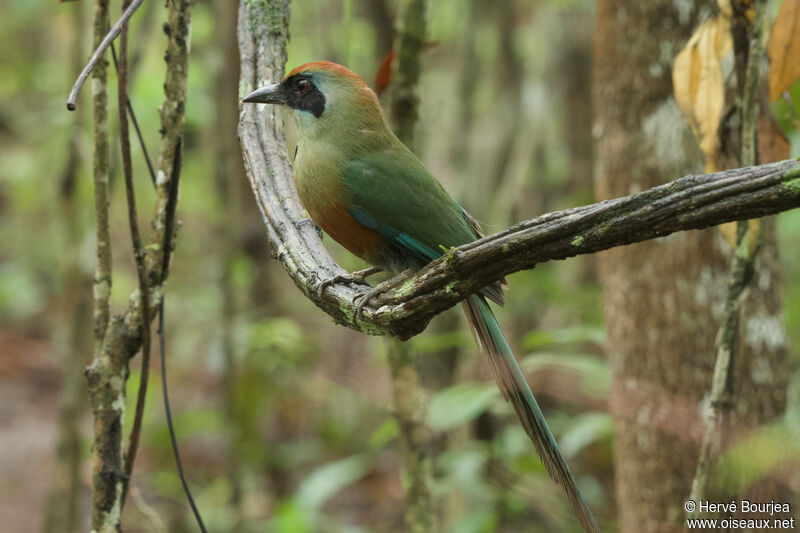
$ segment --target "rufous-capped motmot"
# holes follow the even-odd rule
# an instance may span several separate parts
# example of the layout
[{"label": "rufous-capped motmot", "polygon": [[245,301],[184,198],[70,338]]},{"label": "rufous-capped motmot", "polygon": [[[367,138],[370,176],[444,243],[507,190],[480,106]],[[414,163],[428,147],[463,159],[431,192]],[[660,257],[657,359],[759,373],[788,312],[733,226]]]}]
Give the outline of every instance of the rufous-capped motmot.
[{"label": "rufous-capped motmot", "polygon": [[[298,141],[294,164],[294,177],[300,200],[315,223],[349,251],[375,266],[393,273],[416,269],[441,256],[445,250],[471,242],[481,236],[473,220],[426,169],[420,161],[390,130],[375,93],[355,73],[335,63],[321,61],[306,64],[292,70],[281,82],[258,89],[244,98],[243,102],[278,104],[291,108],[298,126]],[[470,326],[478,342],[488,355],[499,387],[505,399],[511,403],[551,477],[565,490],[585,530],[598,531],[597,525],[526,381],[487,301],[503,304],[501,282],[494,282],[464,300],[463,305]],[[360,304],[367,302],[369,292]]]}]

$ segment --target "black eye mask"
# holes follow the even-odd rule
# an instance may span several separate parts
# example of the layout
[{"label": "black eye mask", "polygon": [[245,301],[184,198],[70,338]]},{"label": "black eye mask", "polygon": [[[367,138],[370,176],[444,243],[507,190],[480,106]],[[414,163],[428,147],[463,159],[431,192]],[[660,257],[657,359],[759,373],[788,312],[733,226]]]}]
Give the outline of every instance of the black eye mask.
[{"label": "black eye mask", "polygon": [[[322,115],[325,109],[326,100],[323,94],[308,77],[301,74],[296,74],[286,79],[281,85],[281,91],[283,94],[287,105],[291,108],[309,112],[318,118]],[[303,85],[302,81],[308,84],[304,92],[301,92]]]}]

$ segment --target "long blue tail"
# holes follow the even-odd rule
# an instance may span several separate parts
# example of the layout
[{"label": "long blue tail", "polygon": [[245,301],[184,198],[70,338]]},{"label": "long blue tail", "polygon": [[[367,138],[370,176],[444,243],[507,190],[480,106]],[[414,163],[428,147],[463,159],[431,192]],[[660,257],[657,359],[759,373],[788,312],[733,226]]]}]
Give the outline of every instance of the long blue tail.
[{"label": "long blue tail", "polygon": [[495,374],[498,385],[504,397],[514,408],[522,425],[532,441],[551,478],[564,489],[586,532],[598,533],[599,529],[595,520],[579,489],[573,476],[524,377],[491,309],[483,296],[475,294],[466,299],[463,304],[470,326],[476,338],[488,355]]}]

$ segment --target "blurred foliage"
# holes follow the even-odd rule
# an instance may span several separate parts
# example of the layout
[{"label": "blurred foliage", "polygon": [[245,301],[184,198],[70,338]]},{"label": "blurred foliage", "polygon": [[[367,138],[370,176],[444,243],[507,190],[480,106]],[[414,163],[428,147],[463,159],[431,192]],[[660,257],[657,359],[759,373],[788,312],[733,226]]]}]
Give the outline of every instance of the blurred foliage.
[{"label": "blurred foliage", "polygon": [[[266,239],[245,183],[233,182],[247,208],[233,211],[220,202],[214,186],[215,148],[220,136],[236,137],[236,131],[219,131],[214,87],[225,64],[211,1],[197,0],[194,7],[184,163],[180,205],[181,226],[166,298],[167,356],[175,422],[189,479],[211,531],[269,531],[277,533],[402,531],[402,491],[395,423],[390,414],[383,343],[337,326],[298,292],[266,250]],[[429,9],[430,47],[424,53],[418,145],[425,164],[492,232],[539,213],[592,201],[591,176],[571,179],[568,118],[574,107],[560,87],[575,71],[562,63],[562,50],[571,45],[561,28],[575,20],[592,20],[591,0],[514,1],[514,28],[500,27],[492,1],[476,0],[477,24],[469,26],[462,0],[436,0]],[[93,257],[89,87],[83,90],[76,114],[64,111],[65,97],[76,73],[69,70],[69,51],[76,37],[88,57],[88,28],[73,29],[71,12],[79,3],[0,1],[0,181],[0,331],[46,342],[50,368],[60,366],[55,341],[66,320],[59,308],[64,268],[64,214],[59,211],[59,179],[64,167],[70,130],[80,128],[76,225],[80,234],[79,267],[91,273]],[[603,332],[601,298],[591,257],[580,257],[511,276],[506,308],[497,311],[513,345],[526,354],[522,364],[571,464],[601,521],[614,521],[610,418],[604,410],[611,373],[602,357]],[[509,407],[501,400],[485,362],[465,329],[424,334],[412,341],[420,359],[454,347],[462,350],[454,384],[432,394],[426,421],[447,443],[437,458],[435,488],[437,497],[454,499],[443,512],[448,531],[482,533],[498,531],[576,531],[577,525],[558,488],[551,484]],[[378,49],[382,29],[366,0],[293,1],[288,67],[323,58],[345,63],[371,84],[385,50]],[[132,483],[174,532],[193,530],[171,454],[155,372],[149,393],[142,447]],[[157,146],[164,69],[161,2],[147,2],[131,23],[131,48],[140,58],[133,71],[130,95],[151,152]],[[114,75],[109,86],[112,146],[112,229],[115,275],[111,305],[120,312],[137,283],[127,233],[116,123]],[[784,307],[793,360],[800,358],[800,210],[778,216],[785,289]],[[140,217],[145,231],[153,195],[138,143],[133,148]],[[500,182],[489,181],[504,132],[514,114],[521,116]],[[800,155],[798,111],[779,99],[774,111],[791,139],[793,156]],[[499,34],[512,31],[513,50],[521,67],[511,78],[501,73]],[[222,311],[226,289],[233,293],[232,367],[223,340]],[[229,261],[230,289],[219,283],[225,268],[221,252],[231,240],[244,244],[246,228],[254,227],[256,245],[237,244]],[[126,531],[147,530],[146,515],[129,502]],[[332,243],[330,248],[342,265],[355,269],[361,264]],[[797,433],[796,400],[786,424],[773,431]],[[219,226],[231,216],[242,235],[220,235]],[[2,349],[12,365],[24,365],[27,352]],[[519,106],[504,105],[512,83],[520,86]],[[756,440],[731,453],[734,458],[749,455]],[[132,393],[138,384],[137,358],[128,387]],[[475,84],[472,100],[462,99],[467,81]],[[466,162],[453,158],[457,146],[466,146]],[[29,479],[46,487],[47,471]],[[792,102],[800,103],[800,87],[790,88]],[[36,522],[13,531],[37,530]],[[48,386],[32,380],[30,388]]]},{"label": "blurred foliage", "polygon": [[439,391],[431,400],[428,410],[427,422],[429,426],[438,431],[446,431],[473,420],[486,409],[494,400],[500,396],[499,390],[491,383],[461,383]]}]

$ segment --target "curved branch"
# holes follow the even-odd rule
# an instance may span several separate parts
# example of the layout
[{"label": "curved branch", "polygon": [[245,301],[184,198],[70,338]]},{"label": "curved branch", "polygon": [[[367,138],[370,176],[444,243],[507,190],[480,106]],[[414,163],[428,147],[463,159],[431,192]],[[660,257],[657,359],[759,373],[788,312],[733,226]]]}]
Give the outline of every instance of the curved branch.
[{"label": "curved branch", "polygon": [[[501,232],[452,250],[412,275],[397,280],[364,309],[363,319],[355,319],[352,300],[370,289],[366,284],[337,284],[328,286],[318,298],[315,291],[321,281],[344,272],[326,252],[319,232],[298,201],[278,108],[249,105],[241,107],[239,133],[247,173],[265,222],[272,251],[301,291],[338,323],[370,334],[393,335],[405,339],[421,332],[433,317],[491,282],[518,271],[535,267],[538,263],[585,254],[665,236],[675,232],[703,228],[731,221],[751,219],[800,207],[800,162],[793,160],[705,175],[690,175],[634,195],[544,215],[519,223]],[[241,2],[238,34],[241,57],[241,93],[281,80],[284,71],[286,31],[281,24],[286,11],[266,0]]]},{"label": "curved branch", "polygon": [[134,0],[125,10],[120,18],[111,28],[102,40],[97,46],[89,61],[79,75],[69,94],[66,106],[68,110],[73,111],[77,108],[76,102],[78,94],[89,75],[102,58],[106,50],[112,42],[121,32],[123,27],[126,27],[128,21],[141,4],[143,0]]}]

